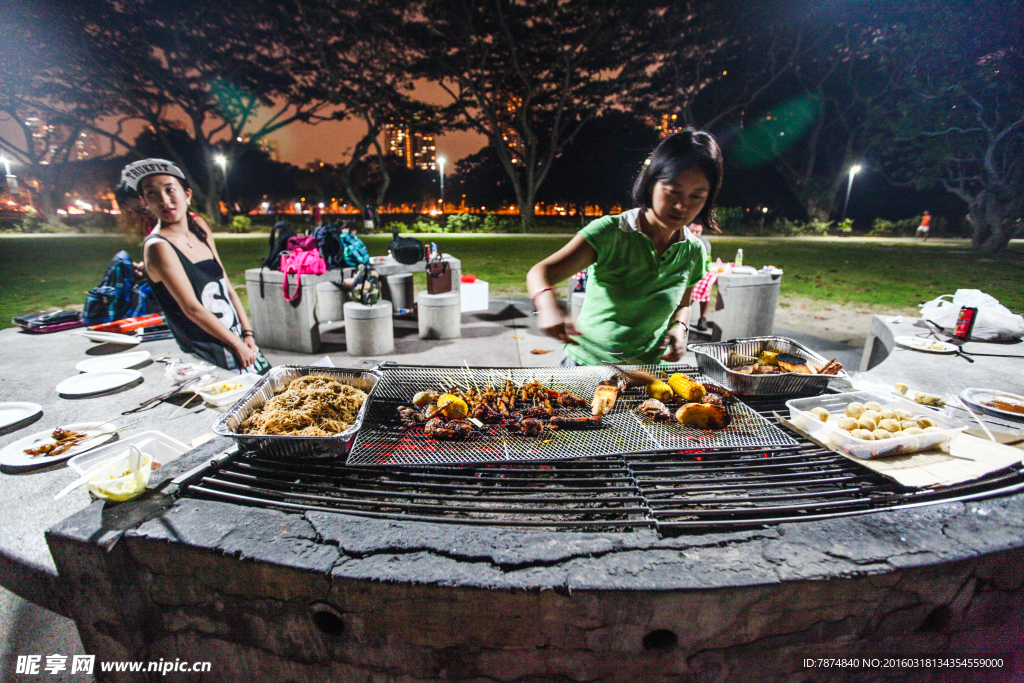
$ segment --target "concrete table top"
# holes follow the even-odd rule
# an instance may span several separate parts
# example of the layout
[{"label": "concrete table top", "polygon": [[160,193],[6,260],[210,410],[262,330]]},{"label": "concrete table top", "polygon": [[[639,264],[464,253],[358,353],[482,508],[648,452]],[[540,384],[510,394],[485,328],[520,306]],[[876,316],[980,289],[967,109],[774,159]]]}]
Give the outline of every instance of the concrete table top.
[{"label": "concrete table top", "polygon": [[[916,390],[939,393],[956,394],[969,387],[996,389],[1024,395],[1024,342],[1008,343],[968,342],[961,347],[974,363],[959,355],[932,354],[896,346],[894,337],[926,335],[928,328],[917,326],[919,318],[876,315],[873,320],[870,333],[866,343],[861,365],[861,371],[891,382],[901,381]],[[991,356],[970,356],[970,354],[994,354]]]}]

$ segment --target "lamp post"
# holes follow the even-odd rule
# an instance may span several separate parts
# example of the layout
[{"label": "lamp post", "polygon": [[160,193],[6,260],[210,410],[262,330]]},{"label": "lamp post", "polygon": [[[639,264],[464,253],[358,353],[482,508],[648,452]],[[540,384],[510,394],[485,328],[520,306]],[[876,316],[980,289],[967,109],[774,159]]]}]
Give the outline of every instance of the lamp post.
[{"label": "lamp post", "polygon": [[446,160],[444,157],[438,157],[437,160],[440,176],[440,191],[441,213],[444,214],[444,171]]},{"label": "lamp post", "polygon": [[862,170],[862,165],[856,164],[849,169],[849,176],[848,187],[844,204],[841,221],[842,222],[846,221],[848,203],[855,175]]},{"label": "lamp post", "polygon": [[225,186],[225,202],[227,206],[227,215],[229,219],[231,210],[229,189],[226,169],[227,165],[227,159],[223,154],[215,156],[214,161],[221,167]]}]

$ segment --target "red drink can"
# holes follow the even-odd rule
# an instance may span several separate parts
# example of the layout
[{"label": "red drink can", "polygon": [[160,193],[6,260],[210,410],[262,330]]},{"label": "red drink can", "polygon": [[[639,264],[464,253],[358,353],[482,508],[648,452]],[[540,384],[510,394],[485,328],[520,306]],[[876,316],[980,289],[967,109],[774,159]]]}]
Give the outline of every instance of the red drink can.
[{"label": "red drink can", "polygon": [[969,340],[974,326],[978,311],[976,307],[963,306],[959,315],[953,337],[966,341]]}]

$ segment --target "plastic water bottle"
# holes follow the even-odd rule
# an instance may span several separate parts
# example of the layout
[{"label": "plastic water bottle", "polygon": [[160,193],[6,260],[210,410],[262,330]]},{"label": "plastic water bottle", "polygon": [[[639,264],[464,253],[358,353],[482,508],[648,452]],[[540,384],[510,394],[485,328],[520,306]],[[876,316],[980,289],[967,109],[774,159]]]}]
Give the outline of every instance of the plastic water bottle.
[{"label": "plastic water bottle", "polygon": [[743,249],[741,248],[737,250],[735,258],[735,266],[743,266]]}]

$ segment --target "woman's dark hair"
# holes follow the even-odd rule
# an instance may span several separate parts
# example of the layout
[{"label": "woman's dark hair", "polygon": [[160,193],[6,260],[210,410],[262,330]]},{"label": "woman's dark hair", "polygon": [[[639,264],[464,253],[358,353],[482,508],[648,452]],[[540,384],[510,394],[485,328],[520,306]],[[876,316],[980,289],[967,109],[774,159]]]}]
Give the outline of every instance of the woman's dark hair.
[{"label": "woman's dark hair", "polygon": [[657,181],[668,182],[695,165],[704,173],[709,183],[709,192],[703,208],[696,218],[705,228],[717,229],[714,208],[715,198],[721,186],[723,174],[723,157],[719,146],[711,134],[691,128],[686,128],[667,137],[656,147],[643,170],[636,180],[633,189],[633,201],[643,212],[652,207],[653,187]]},{"label": "woman's dark hair", "polygon": [[[190,212],[186,207],[186,222],[188,230],[198,237],[202,242],[207,243],[206,234],[194,219]],[[174,176],[170,176],[176,179],[185,191],[192,190],[187,180]],[[145,199],[143,191],[143,185],[146,178],[144,177],[138,181],[138,194],[145,204]]]}]

